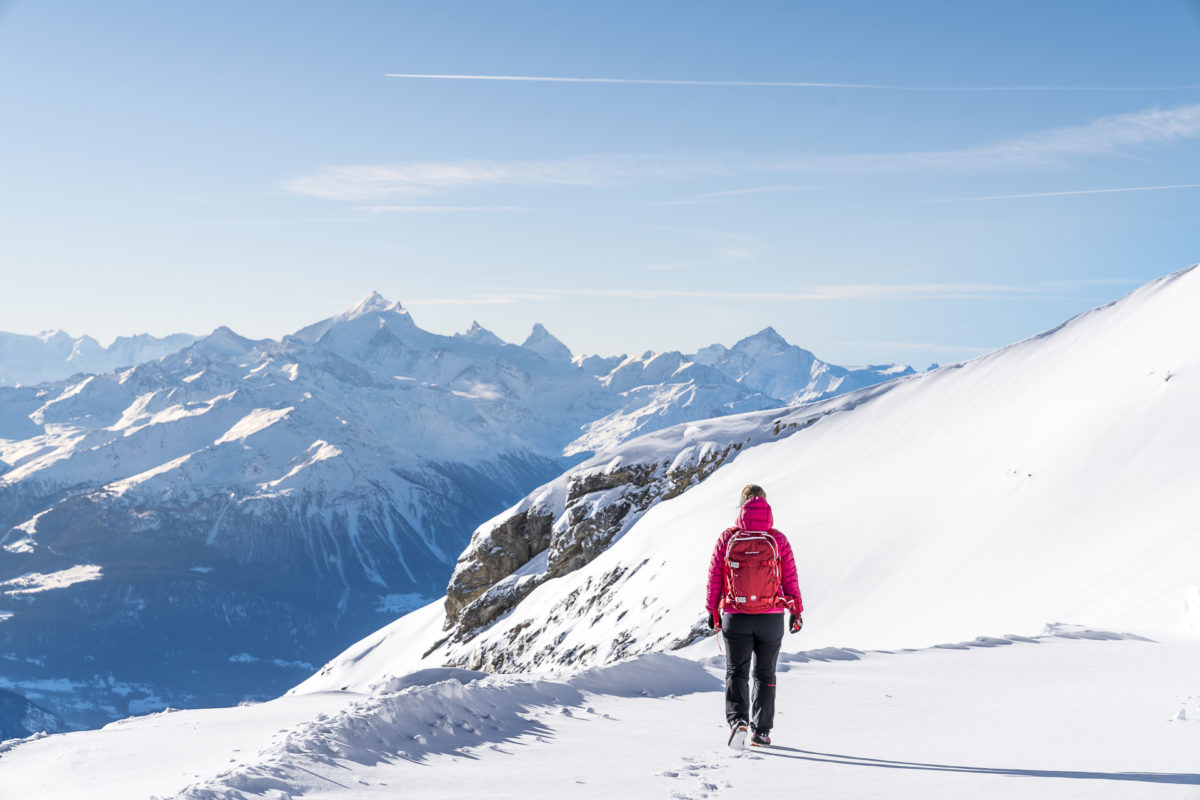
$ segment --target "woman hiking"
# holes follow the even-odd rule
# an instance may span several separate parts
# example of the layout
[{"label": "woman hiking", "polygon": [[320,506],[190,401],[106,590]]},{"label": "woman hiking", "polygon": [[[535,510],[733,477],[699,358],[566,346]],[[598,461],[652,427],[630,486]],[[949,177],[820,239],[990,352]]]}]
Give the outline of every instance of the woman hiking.
[{"label": "woman hiking", "polygon": [[[706,609],[710,625],[721,633],[727,657],[725,701],[726,717],[731,729],[729,747],[737,749],[744,747],[749,727],[751,745],[768,746],[774,719],[776,685],[776,663],[784,632],[784,612],[789,612],[788,628],[795,633],[802,625],[802,604],[792,549],[785,535],[773,528],[773,515],[762,487],[752,484],[743,488],[737,525],[724,531],[717,540],[709,567]],[[748,690],[753,673],[753,694]]]}]

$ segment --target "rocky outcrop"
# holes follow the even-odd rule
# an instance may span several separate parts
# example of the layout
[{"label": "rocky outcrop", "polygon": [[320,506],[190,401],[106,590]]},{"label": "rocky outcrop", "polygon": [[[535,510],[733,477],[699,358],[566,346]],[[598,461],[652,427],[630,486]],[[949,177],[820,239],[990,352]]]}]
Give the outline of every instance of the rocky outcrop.
[{"label": "rocky outcrop", "polygon": [[[504,646],[488,645],[473,648],[465,654],[451,660],[451,665],[457,666],[474,665],[466,668],[492,672],[508,672],[540,667],[555,663],[574,663],[585,660],[594,655],[598,648],[595,643],[564,650],[561,637],[549,643],[537,647],[542,625],[528,619],[517,624],[510,633],[509,640]],[[547,625],[553,625],[565,619],[585,619],[606,613],[615,599],[609,590],[619,581],[644,567],[647,561],[633,567],[617,566],[594,578],[590,578],[582,587],[572,592],[556,605],[543,622]],[[608,646],[613,661],[633,653],[630,649],[635,641],[635,630],[629,629]]]},{"label": "rocky outcrop", "polygon": [[[459,561],[447,591],[446,608],[450,642],[465,642],[516,606],[545,581],[571,573],[594,560],[656,503],[673,498],[699,483],[741,449],[742,441],[719,448],[698,448],[691,459],[673,455],[669,460],[586,468],[567,474],[556,491],[544,492],[536,502],[517,511],[474,539]],[[486,655],[479,655],[471,661],[490,664]],[[563,503],[557,515],[556,501]],[[492,669],[476,665],[472,669]]]},{"label": "rocky outcrop", "polygon": [[681,465],[665,461],[572,476],[567,493],[566,524],[553,532],[546,570],[553,576],[567,574],[587,564],[610,546],[617,536],[625,531],[653,505],[677,496],[699,483],[743,447],[742,441],[718,449],[712,449]]},{"label": "rocky outcrop", "polygon": [[461,610],[489,589],[527,563],[550,545],[553,515],[535,506],[515,514],[496,525],[486,536],[473,542],[459,559],[447,589],[446,608],[448,618],[455,619]]}]

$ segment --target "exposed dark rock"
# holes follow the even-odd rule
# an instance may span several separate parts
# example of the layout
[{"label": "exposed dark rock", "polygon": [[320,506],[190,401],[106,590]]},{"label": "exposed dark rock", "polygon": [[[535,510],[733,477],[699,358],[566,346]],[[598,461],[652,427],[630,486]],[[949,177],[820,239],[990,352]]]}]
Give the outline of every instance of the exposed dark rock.
[{"label": "exposed dark rock", "polygon": [[[547,572],[554,577],[567,574],[584,566],[605,550],[654,504],[677,496],[704,479],[742,447],[740,442],[718,450],[713,450],[697,462],[681,469],[669,470],[670,462],[635,465],[609,472],[583,474],[572,479],[568,491],[568,526],[555,532],[550,545]],[[615,493],[619,497],[604,496]]]},{"label": "exposed dark rock", "polygon": [[[445,629],[451,631],[450,642],[467,642],[510,611],[545,581],[572,573],[594,560],[656,503],[673,498],[702,481],[743,447],[740,441],[709,452],[685,466],[670,469],[674,461],[634,464],[571,475],[566,490],[566,510],[555,527],[550,513],[538,505],[517,513],[472,543],[459,562],[447,592]],[[528,650],[537,632],[514,636],[504,647],[486,646],[454,664],[477,670],[502,671],[515,665],[518,655],[523,666],[529,664]],[[604,606],[605,589],[622,575],[609,573],[604,586],[588,587],[586,608],[575,610],[576,592],[555,607],[585,617],[597,604]],[[517,577],[512,574],[548,549],[545,569]],[[533,654],[532,662],[563,659],[559,651]]]},{"label": "exposed dark rock", "polygon": [[457,619],[461,610],[500,581],[511,574],[547,548],[550,544],[553,515],[535,507],[518,513],[496,526],[482,539],[474,541],[459,558],[447,589],[446,604],[448,627]]}]

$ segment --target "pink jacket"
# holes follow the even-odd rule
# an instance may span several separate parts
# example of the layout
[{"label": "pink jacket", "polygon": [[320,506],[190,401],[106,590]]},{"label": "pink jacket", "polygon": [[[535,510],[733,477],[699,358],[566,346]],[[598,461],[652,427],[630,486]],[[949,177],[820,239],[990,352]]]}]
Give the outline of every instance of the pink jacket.
[{"label": "pink jacket", "polygon": [[[773,516],[770,506],[764,498],[753,497],[744,504],[739,512],[737,525],[723,532],[717,540],[710,563],[708,580],[706,609],[711,613],[719,608],[724,588],[724,566],[725,554],[729,539],[737,530],[769,532],[775,540],[779,550],[781,573],[781,586],[784,595],[793,599],[795,604],[795,613],[800,614],[803,608],[793,552],[787,539],[783,533],[773,528]],[[784,605],[780,605],[765,613],[781,613],[789,609]],[[742,613],[732,609],[721,609],[728,613]]]}]

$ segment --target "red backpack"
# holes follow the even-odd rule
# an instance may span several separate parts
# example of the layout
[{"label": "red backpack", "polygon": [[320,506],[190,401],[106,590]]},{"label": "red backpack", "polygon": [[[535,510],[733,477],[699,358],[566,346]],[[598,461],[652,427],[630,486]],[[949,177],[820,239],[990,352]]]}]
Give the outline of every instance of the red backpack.
[{"label": "red backpack", "polygon": [[721,604],[722,608],[732,609],[744,613],[766,613],[785,604],[782,594],[780,557],[777,542],[770,532],[735,530],[729,538],[726,548],[724,567],[724,594]]}]

